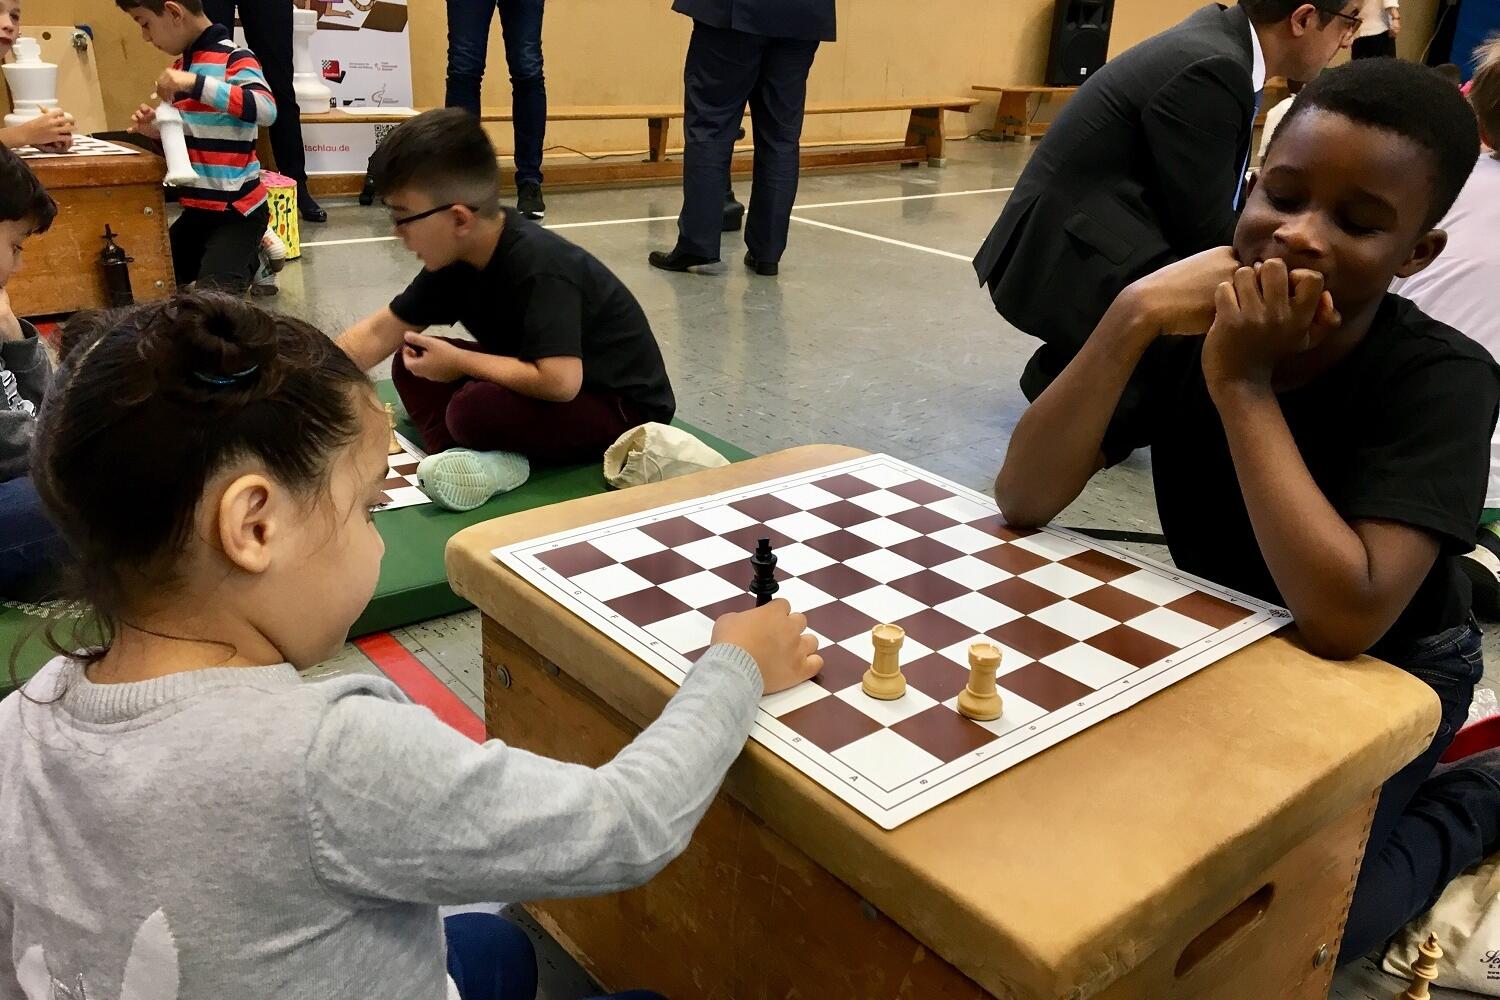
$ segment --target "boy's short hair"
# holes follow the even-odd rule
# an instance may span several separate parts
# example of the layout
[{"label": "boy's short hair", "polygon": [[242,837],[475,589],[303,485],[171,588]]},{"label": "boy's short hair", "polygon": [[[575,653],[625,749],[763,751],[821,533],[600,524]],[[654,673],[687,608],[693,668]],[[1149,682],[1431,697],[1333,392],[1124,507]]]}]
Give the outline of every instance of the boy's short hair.
[{"label": "boy's short hair", "polygon": [[416,189],[437,201],[466,204],[488,218],[499,213],[500,173],[494,149],[478,118],[460,107],[430,110],[398,125],[376,149],[369,166],[376,192],[382,196],[405,189]]},{"label": "boy's short hair", "polygon": [[1273,24],[1287,19],[1299,8],[1309,3],[1318,8],[1321,13],[1324,25],[1331,20],[1334,14],[1341,11],[1344,5],[1344,0],[1240,0],[1239,4],[1246,12],[1252,22],[1259,25]]},{"label": "boy's short hair", "polygon": [[[156,15],[162,14],[167,0],[115,0],[117,7],[127,13],[136,9],[145,9]],[[205,13],[201,0],[172,0],[191,14],[200,16]]]},{"label": "boy's short hair", "polygon": [[1489,38],[1476,53],[1476,71],[1469,97],[1485,138],[1493,146],[1500,142],[1500,32]]},{"label": "boy's short hair", "polygon": [[1266,155],[1273,153],[1277,141],[1299,117],[1313,111],[1325,111],[1375,129],[1401,136],[1421,147],[1430,162],[1435,182],[1423,231],[1434,228],[1452,206],[1470,176],[1480,148],[1477,122],[1467,100],[1439,73],[1428,67],[1397,59],[1362,59],[1322,72],[1304,88],[1274,134]]},{"label": "boy's short hair", "polygon": [[33,234],[45,232],[52,224],[57,214],[56,203],[37,178],[17,154],[0,145],[0,221],[24,220],[31,222]]}]

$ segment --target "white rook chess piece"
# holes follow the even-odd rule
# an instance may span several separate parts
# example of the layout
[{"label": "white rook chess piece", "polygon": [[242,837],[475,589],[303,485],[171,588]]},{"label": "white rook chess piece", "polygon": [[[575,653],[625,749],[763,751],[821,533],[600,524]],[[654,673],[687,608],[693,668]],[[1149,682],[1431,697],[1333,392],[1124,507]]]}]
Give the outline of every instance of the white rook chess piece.
[{"label": "white rook chess piece", "polygon": [[172,186],[195,185],[202,181],[194,170],[187,152],[183,120],[179,111],[170,103],[162,102],[156,110],[155,121],[158,127],[167,165],[166,184]]},{"label": "white rook chess piece", "polygon": [[1003,701],[998,693],[996,677],[1001,660],[1001,650],[991,643],[974,643],[969,648],[970,675],[966,687],[958,696],[957,705],[960,714],[978,721],[992,721],[999,718],[1003,711]]},{"label": "white rook chess piece", "polygon": [[863,677],[862,686],[864,693],[873,698],[889,701],[901,698],[906,692],[906,681],[900,667],[899,651],[904,641],[905,632],[900,626],[881,623],[872,630],[874,653],[871,666]]},{"label": "white rook chess piece", "polygon": [[56,89],[58,66],[41,60],[39,42],[33,37],[20,37],[14,45],[15,61],[2,67],[12,98],[14,111],[4,117],[5,127],[13,127],[40,116],[45,110],[56,108],[58,103]]},{"label": "white rook chess piece", "polygon": [[329,110],[333,103],[333,92],[323,81],[319,61],[312,55],[311,44],[318,20],[317,10],[293,9],[293,81],[295,97],[300,108],[304,113],[319,113]]}]

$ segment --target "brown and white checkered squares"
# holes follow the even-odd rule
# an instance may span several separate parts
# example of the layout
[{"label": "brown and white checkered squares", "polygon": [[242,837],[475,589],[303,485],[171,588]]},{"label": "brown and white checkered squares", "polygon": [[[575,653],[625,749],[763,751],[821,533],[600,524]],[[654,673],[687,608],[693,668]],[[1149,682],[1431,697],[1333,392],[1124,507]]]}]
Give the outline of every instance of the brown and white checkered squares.
[{"label": "brown and white checkered squares", "polygon": [[[1286,613],[1064,531],[1018,531],[1005,525],[991,500],[884,456],[877,456],[496,551],[497,555],[677,681],[709,642],[713,621],[722,613],[750,608],[751,554],[759,537],[774,541],[781,591],[820,639],[826,666],[816,680],[765,699],[756,737],[881,824],[894,825],[1283,625]],[[1003,657],[998,683],[1005,708],[1000,720],[980,724],[958,714],[955,700],[967,681],[967,648],[981,639],[1000,645]],[[906,630],[901,657],[909,688],[897,702],[865,697],[859,683],[873,655],[870,630],[885,621]]]}]

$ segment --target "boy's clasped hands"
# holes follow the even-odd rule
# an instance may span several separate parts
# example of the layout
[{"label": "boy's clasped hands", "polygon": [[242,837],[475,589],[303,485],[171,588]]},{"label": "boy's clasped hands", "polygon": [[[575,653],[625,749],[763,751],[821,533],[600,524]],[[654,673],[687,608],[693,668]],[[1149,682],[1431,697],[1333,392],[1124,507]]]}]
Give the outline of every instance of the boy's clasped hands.
[{"label": "boy's clasped hands", "polygon": [[1202,360],[1205,379],[1210,386],[1232,382],[1268,385],[1279,362],[1319,347],[1343,322],[1319,272],[1303,268],[1289,270],[1284,259],[1276,258],[1244,266],[1228,246],[1205,251],[1164,268],[1136,282],[1131,291],[1138,302],[1148,303],[1153,325],[1161,336],[1205,336]]}]

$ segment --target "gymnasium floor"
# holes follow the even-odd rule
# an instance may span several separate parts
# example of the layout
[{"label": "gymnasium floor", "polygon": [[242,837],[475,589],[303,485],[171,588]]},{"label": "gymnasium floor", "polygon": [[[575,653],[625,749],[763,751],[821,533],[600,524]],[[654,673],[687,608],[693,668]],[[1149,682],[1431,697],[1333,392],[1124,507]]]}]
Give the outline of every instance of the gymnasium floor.
[{"label": "gymnasium floor", "polygon": [[[594,253],[634,291],[653,323],[676,388],[680,417],[756,454],[807,443],[838,443],[889,453],[988,493],[1010,431],[1025,406],[1015,382],[1034,345],[997,316],[968,263],[996,218],[1030,151],[1026,146],[975,141],[952,143],[946,167],[804,176],[779,279],[755,278],[739,262],[745,250],[739,234],[726,234],[717,273],[669,274],[648,267],[647,251],[672,247],[681,191],[675,186],[548,194],[547,224]],[[335,332],[390,299],[420,267],[391,236],[384,211],[333,200],[328,225],[303,228],[304,256],[281,273],[281,296],[263,301]],[[482,713],[478,615],[471,612],[399,630],[395,638],[477,713]],[[1158,531],[1146,457],[1139,456],[1098,476],[1059,521],[1072,526]],[[576,1000],[592,989],[585,974],[534,928],[543,964],[543,1000]],[[1385,1000],[1402,986],[1370,968],[1354,968],[1339,975],[1332,995],[1343,1000]],[[379,670],[357,647],[351,646],[319,672]],[[1488,663],[1500,665],[1500,630],[1485,630]],[[1165,560],[1162,547],[1135,546],[1142,553]],[[1484,684],[1494,689],[1500,669],[1493,667]],[[748,180],[736,183],[742,201],[748,196]]]}]

